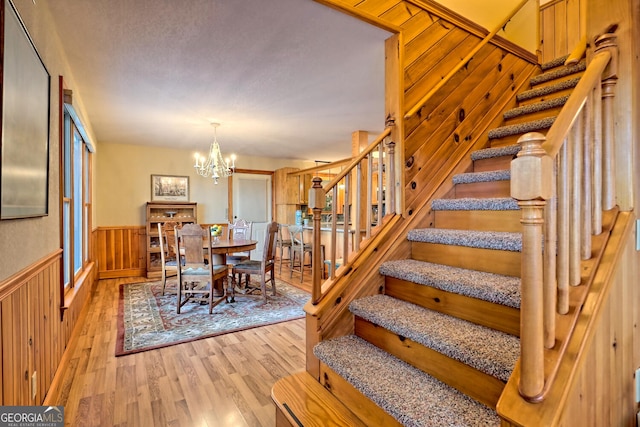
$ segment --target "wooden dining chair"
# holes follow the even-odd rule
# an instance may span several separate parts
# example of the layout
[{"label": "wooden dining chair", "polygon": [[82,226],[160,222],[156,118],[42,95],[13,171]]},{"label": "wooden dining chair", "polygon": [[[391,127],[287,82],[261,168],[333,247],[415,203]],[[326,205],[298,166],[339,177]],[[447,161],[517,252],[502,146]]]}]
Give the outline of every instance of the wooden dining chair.
[{"label": "wooden dining chair", "polygon": [[[251,290],[250,283],[250,275],[260,275],[260,287],[265,303],[267,303],[266,282],[270,280],[272,289],[272,295],[276,296],[275,267],[276,245],[278,226],[278,222],[271,222],[266,226],[264,247],[261,261],[255,260],[248,260],[242,261],[233,266],[232,273],[232,277],[245,275],[245,289]],[[267,274],[271,275],[267,280]]]},{"label": "wooden dining chair", "polygon": [[[227,280],[228,270],[226,265],[215,265],[207,260],[212,260],[212,241],[209,227],[202,227],[197,224],[186,224],[181,229],[175,228],[177,251],[181,256],[181,262],[177,263],[178,288],[177,295],[177,314],[181,313],[181,307],[189,301],[202,302],[207,302],[209,306],[210,315],[214,307],[228,297],[225,291],[224,281]],[[221,284],[216,288],[221,291],[222,295],[216,298],[214,292],[217,283]]]},{"label": "wooden dining chair", "polygon": [[[300,281],[302,284],[305,264],[305,255],[309,254],[310,263],[306,265],[311,265],[312,258],[314,249],[312,243],[308,243],[304,242],[303,227],[296,225],[290,225],[288,228],[290,234],[291,242],[290,279],[292,276],[294,271],[300,272]],[[322,262],[324,262],[324,245],[320,245],[321,257]]]},{"label": "wooden dining chair", "polygon": [[164,295],[167,281],[168,278],[177,276],[177,257],[173,248],[175,247],[175,228],[179,223],[172,221],[168,221],[164,223],[158,223],[158,237],[160,249],[162,276],[162,295]]},{"label": "wooden dining chair", "polygon": [[[252,222],[249,222],[243,219],[239,219],[232,223],[228,223],[228,238],[234,240],[240,239],[245,240],[251,240],[252,234]],[[239,263],[250,259],[250,251],[246,251],[244,252],[240,252],[229,254],[226,256],[227,265],[235,265]],[[237,283],[241,287],[241,281],[239,277]]]},{"label": "wooden dining chair", "polygon": [[279,274],[283,273],[282,272],[282,265],[284,258],[284,251],[286,248],[288,257],[287,259],[290,263],[291,259],[291,240],[288,234],[288,228],[287,231],[287,237],[285,238],[283,234],[283,228],[286,228],[286,226],[282,224],[278,224],[278,232],[276,244],[277,249],[279,253],[278,255],[279,261]]}]

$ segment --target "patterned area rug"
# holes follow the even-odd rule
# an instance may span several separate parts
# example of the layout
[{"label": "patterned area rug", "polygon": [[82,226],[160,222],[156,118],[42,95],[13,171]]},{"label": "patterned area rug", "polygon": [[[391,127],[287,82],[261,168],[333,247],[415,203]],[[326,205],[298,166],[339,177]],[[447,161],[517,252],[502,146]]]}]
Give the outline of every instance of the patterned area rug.
[{"label": "patterned area rug", "polygon": [[264,304],[260,292],[245,295],[237,292],[234,303],[221,303],[214,308],[212,314],[208,314],[208,306],[190,302],[183,306],[180,315],[176,313],[176,294],[161,296],[161,282],[147,282],[121,285],[118,313],[118,334],[115,355],[120,356],[173,345],[223,334],[305,317],[303,307],[310,297],[308,293],[276,279],[277,296],[271,296],[271,286],[267,285],[268,303]]}]

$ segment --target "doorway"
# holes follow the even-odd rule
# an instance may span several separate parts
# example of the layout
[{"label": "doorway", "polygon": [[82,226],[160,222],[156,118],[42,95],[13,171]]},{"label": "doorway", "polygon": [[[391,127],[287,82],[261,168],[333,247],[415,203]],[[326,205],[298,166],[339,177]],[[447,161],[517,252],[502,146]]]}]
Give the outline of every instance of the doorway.
[{"label": "doorway", "polygon": [[251,251],[251,259],[259,260],[262,259],[262,255],[264,243],[264,236],[267,224],[273,218],[272,211],[272,173],[266,174],[262,172],[258,173],[245,172],[241,173],[233,173],[231,194],[232,203],[231,220],[233,222],[240,218],[252,222],[252,239],[259,240],[255,250]]}]

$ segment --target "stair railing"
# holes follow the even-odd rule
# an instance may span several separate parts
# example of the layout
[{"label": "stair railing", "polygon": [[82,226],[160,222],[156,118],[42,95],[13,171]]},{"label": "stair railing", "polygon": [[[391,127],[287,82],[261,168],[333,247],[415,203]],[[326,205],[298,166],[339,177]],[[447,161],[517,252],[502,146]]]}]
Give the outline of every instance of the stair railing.
[{"label": "stair railing", "polygon": [[[385,216],[395,213],[395,152],[395,143],[389,140],[392,128],[389,126],[368,146],[326,185],[322,187],[322,178],[317,176],[312,179],[313,185],[309,192],[309,206],[313,212],[313,248],[321,248],[322,213],[328,199],[332,201],[331,210],[329,252],[326,256],[329,268],[329,279],[335,279],[338,271],[348,271],[353,260],[352,255],[360,250],[361,240],[371,237],[376,227],[381,227]],[[312,269],[313,281],[311,303],[317,305],[326,293],[322,292],[323,274],[324,270],[321,250],[314,250],[312,254]],[[342,260],[337,257],[338,246],[342,247]],[[339,226],[342,230],[338,238]],[[340,270],[336,268],[339,260]],[[338,220],[339,213],[343,218]]]},{"label": "stair railing", "polygon": [[521,374],[518,386],[520,393],[527,401],[540,402],[553,381],[554,370],[545,370],[544,349],[556,346],[555,318],[557,313],[563,315],[569,312],[569,286],[578,286],[581,281],[580,261],[591,258],[591,236],[602,232],[602,211],[612,209],[615,203],[613,95],[617,77],[617,48],[615,35],[608,33],[596,39],[596,48],[587,68],[564,107],[545,136],[539,133],[527,133],[520,138],[521,150],[511,165],[511,196],[517,199],[522,213],[521,222],[523,226],[521,281]]},{"label": "stair railing", "polygon": [[[491,41],[498,32],[505,27],[508,22],[516,15],[529,0],[522,0],[507,16],[507,17],[488,34],[474,47],[472,51],[456,64],[444,77],[411,108],[407,112],[403,118],[408,119],[417,113],[426,103],[431,97],[447,84],[447,82],[473,58],[480,50],[484,46]],[[419,1],[413,0],[412,3],[421,6],[421,2]]]}]

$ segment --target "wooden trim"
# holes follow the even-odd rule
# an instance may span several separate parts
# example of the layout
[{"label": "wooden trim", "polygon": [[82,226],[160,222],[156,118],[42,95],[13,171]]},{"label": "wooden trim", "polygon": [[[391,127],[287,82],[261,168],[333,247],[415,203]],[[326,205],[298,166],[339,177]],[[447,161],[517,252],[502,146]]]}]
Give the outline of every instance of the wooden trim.
[{"label": "wooden trim", "polygon": [[547,3],[543,5],[540,5],[540,11],[556,5],[557,4],[561,3],[565,3],[568,1],[566,0],[552,0]]},{"label": "wooden trim", "polygon": [[344,4],[335,0],[313,0],[315,1],[342,12],[380,28],[397,34],[403,30],[399,27],[391,24],[386,20],[378,17],[362,10],[362,9]]},{"label": "wooden trim", "polygon": [[58,249],[22,270],[9,277],[0,283],[0,301],[18,289],[27,281],[45,269],[57,258],[62,258],[62,250]]},{"label": "wooden trim", "polygon": [[313,173],[311,172],[323,171],[334,168],[342,166],[351,162],[353,158],[347,158],[341,160],[305,169],[288,172],[286,176],[298,176]]},{"label": "wooden trim", "polygon": [[234,173],[254,174],[261,175],[273,175],[275,171],[265,170],[247,169],[243,169],[238,168],[234,169]]}]

